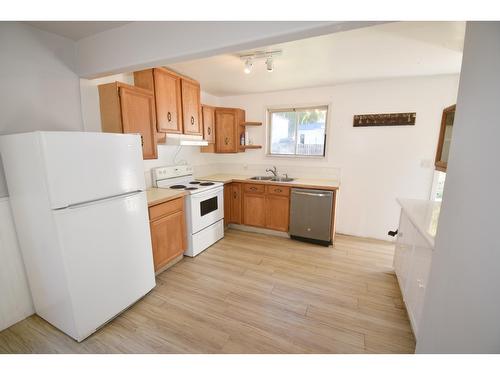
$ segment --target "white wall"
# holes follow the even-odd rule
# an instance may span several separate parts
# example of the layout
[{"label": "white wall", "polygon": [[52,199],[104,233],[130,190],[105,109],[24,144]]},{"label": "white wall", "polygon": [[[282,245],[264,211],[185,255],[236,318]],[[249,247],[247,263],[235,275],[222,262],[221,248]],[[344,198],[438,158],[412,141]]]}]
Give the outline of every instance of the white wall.
[{"label": "white wall", "polygon": [[287,41],[342,31],[375,24],[377,22],[301,21],[265,21],[242,22],[236,21],[214,22],[181,22],[164,21],[160,22],[135,22],[85,38],[77,42],[77,49],[80,77],[90,78],[130,71],[198,58],[275,44]]},{"label": "white wall", "polygon": [[[75,44],[71,40],[38,30],[24,24],[13,22],[0,22],[0,49],[1,53],[0,64],[0,135],[37,130],[82,130],[82,121],[80,103],[79,79],[74,72],[75,56]],[[0,198],[0,331],[1,330],[33,313],[32,303],[12,221],[8,199]],[[0,162],[0,197],[7,195],[7,191],[3,169]]]},{"label": "white wall", "polygon": [[498,188],[500,184],[500,169],[498,165],[500,158],[500,129],[497,111],[500,95],[500,22],[468,22],[466,32],[460,85],[445,187],[430,276],[428,284],[417,347],[418,353],[500,353],[500,238],[498,234],[500,203]]},{"label": "white wall", "polygon": [[[325,159],[282,158],[266,156],[264,150],[252,150],[236,155],[213,155],[210,161],[249,164],[279,165],[281,172],[301,169],[322,168],[341,168],[341,186],[339,200],[337,232],[375,238],[387,239],[387,231],[398,227],[399,207],[395,201],[396,197],[429,199],[433,175],[433,163],[443,108],[455,103],[457,91],[458,76],[436,76],[355,83],[326,87],[227,97],[220,97],[220,105],[245,109],[247,120],[266,122],[266,106],[296,106],[312,104],[329,104],[327,155]],[[417,112],[416,126],[365,128],[353,128],[352,123],[355,113]],[[250,137],[256,144],[266,144],[266,126],[249,128]]]},{"label": "white wall", "polygon": [[[296,106],[312,104],[329,104],[327,157],[323,159],[283,158],[265,156],[265,149],[230,155],[200,153],[199,147],[183,147],[175,157],[178,147],[158,145],[158,160],[144,160],[146,183],[151,186],[150,169],[154,167],[184,162],[195,166],[195,173],[199,175],[228,171],[243,171],[243,165],[261,175],[267,166],[276,165],[281,172],[286,172],[296,177],[325,177],[341,180],[338,214],[337,232],[373,238],[388,239],[386,234],[389,229],[397,228],[399,213],[396,197],[429,199],[433,176],[433,163],[439,130],[442,109],[455,103],[459,76],[436,76],[355,83],[326,87],[227,97],[216,97],[202,91],[202,102],[206,104],[245,108],[248,120],[266,122],[266,107],[271,106]],[[99,99],[96,85],[117,80],[133,84],[133,75],[129,73],[92,80],[81,79],[82,108],[85,131],[100,131]],[[416,126],[371,128],[352,128],[353,114],[417,111],[417,121]],[[266,144],[266,126],[248,128],[251,137],[255,144]]]},{"label": "white wall", "polygon": [[[44,32],[21,23],[13,22],[0,22],[0,49],[1,53],[0,66],[0,135],[14,133],[37,130],[82,130],[79,90],[79,79],[73,70],[75,62],[75,44],[71,40],[49,33]],[[0,197],[7,195],[3,170],[0,166]]]},{"label": "white wall", "polygon": [[34,309],[29,289],[22,259],[19,247],[15,228],[12,216],[8,197],[0,198],[0,264],[0,331],[21,320],[34,313]]}]

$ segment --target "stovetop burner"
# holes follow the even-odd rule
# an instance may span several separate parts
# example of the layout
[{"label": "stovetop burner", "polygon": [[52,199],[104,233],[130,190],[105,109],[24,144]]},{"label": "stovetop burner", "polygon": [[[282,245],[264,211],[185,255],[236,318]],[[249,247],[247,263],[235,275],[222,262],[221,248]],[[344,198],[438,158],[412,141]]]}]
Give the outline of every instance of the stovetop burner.
[{"label": "stovetop burner", "polygon": [[191,184],[196,185],[201,183],[198,181],[192,181],[188,183]]},{"label": "stovetop burner", "polygon": [[201,181],[200,186],[210,186],[214,185],[214,182],[202,182]]},{"label": "stovetop burner", "polygon": [[173,185],[168,188],[175,189],[184,189],[187,187],[184,185]]},{"label": "stovetop burner", "polygon": [[199,188],[195,187],[187,187],[183,190],[196,190]]}]

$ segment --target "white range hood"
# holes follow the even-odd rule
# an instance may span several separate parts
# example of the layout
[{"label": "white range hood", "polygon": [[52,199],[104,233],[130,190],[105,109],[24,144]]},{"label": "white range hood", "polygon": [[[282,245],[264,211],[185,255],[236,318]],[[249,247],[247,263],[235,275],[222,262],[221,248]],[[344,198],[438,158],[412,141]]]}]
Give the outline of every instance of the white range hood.
[{"label": "white range hood", "polygon": [[166,134],[166,145],[189,146],[207,146],[209,142],[203,140],[202,136],[191,135],[177,134]]}]

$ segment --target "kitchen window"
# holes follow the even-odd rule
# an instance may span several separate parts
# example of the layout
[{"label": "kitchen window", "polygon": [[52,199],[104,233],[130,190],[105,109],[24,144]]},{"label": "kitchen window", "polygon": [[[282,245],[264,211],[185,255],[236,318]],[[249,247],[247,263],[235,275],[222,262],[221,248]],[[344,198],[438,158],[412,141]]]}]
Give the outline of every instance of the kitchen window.
[{"label": "kitchen window", "polygon": [[274,109],[269,109],[269,130],[268,155],[301,156],[325,156],[326,146],[326,127],[328,106],[316,106],[318,107],[296,108]]}]

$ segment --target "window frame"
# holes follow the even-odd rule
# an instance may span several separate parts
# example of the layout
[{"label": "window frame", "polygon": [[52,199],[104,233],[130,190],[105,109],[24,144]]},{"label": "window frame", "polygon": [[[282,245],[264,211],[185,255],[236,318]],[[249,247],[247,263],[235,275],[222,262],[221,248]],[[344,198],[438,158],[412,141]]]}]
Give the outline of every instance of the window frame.
[{"label": "window frame", "polygon": [[[287,158],[324,159],[326,159],[328,150],[327,143],[328,145],[329,123],[331,107],[330,104],[319,103],[317,104],[286,106],[287,105],[266,108],[266,118],[267,122],[266,127],[266,157]],[[316,109],[326,109],[325,122],[325,127],[324,142],[323,155],[307,155],[297,154],[298,130],[298,124],[296,124],[295,131],[296,137],[294,154],[279,154],[271,153],[272,123],[272,114],[279,112],[294,112],[306,110],[313,110]]]}]

